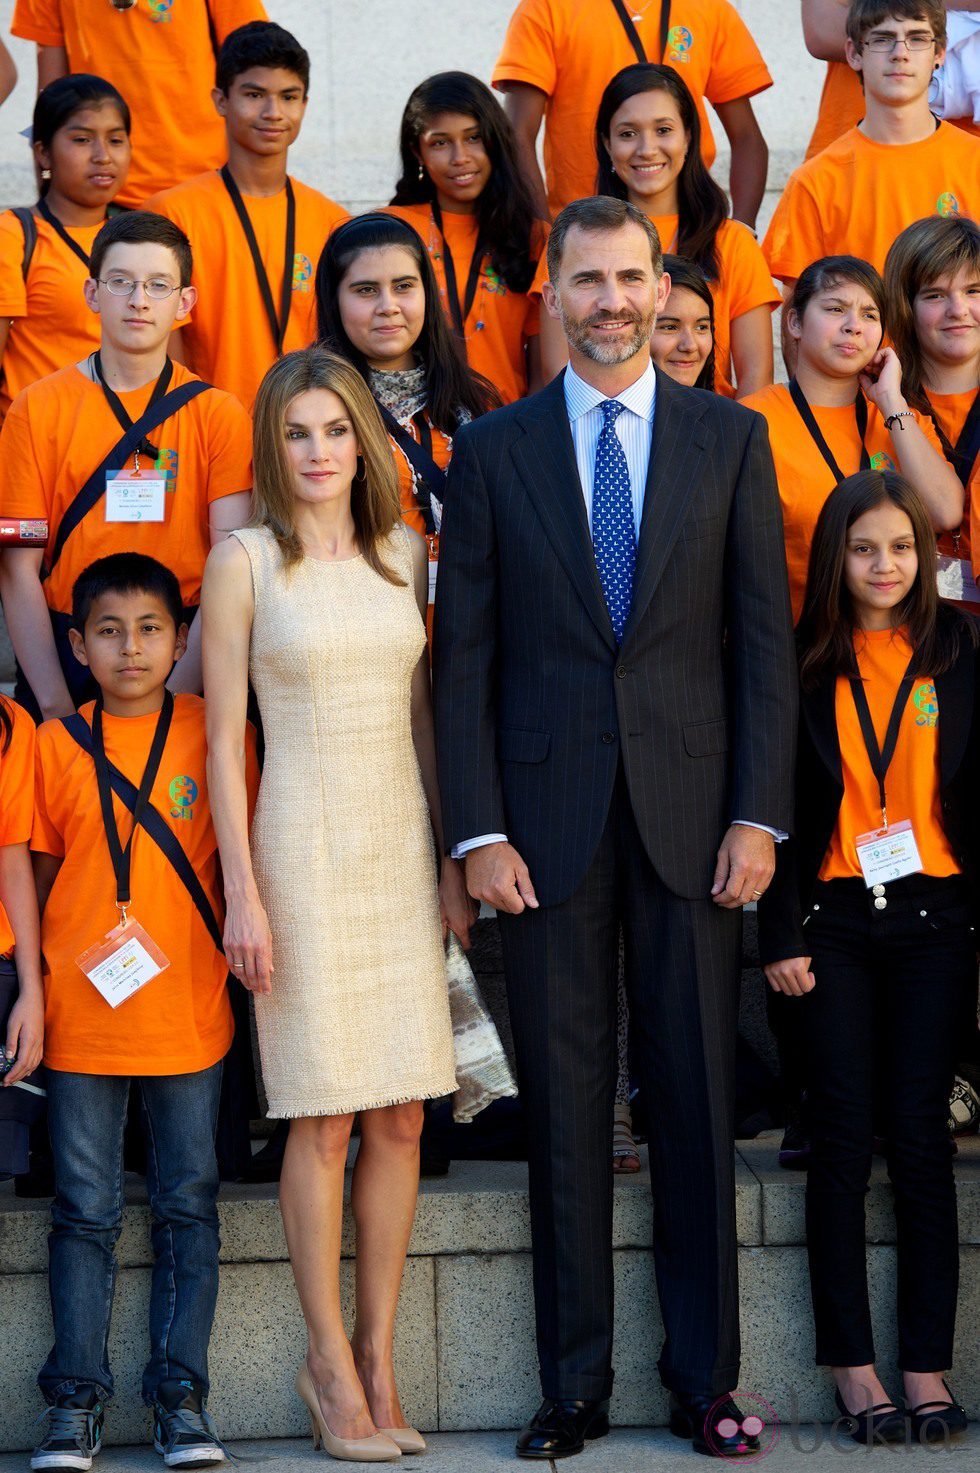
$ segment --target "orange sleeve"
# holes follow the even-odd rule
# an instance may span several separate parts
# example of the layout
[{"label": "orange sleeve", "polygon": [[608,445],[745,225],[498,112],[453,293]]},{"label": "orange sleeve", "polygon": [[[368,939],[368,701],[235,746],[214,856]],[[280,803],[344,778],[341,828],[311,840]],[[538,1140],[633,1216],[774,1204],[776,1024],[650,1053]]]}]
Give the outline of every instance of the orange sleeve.
[{"label": "orange sleeve", "polygon": [[820,192],[808,176],[797,171],[790,179],[775,211],[762,247],[772,274],[782,281],[796,280],[807,266],[824,255]]},{"label": "orange sleeve", "polygon": [[33,851],[49,854],[57,858],[65,858],[64,832],[59,825],[56,794],[63,783],[62,764],[55,733],[51,728],[56,723],[46,723],[39,729],[36,743],[34,812],[30,846]]},{"label": "orange sleeve", "polygon": [[530,84],[551,96],[555,89],[558,73],[555,20],[552,0],[521,0],[509,23],[502,49],[492,74],[492,82],[495,87],[510,81]]},{"label": "orange sleeve", "polygon": [[10,406],[0,431],[0,513],[10,518],[41,519],[49,518],[52,487],[46,486],[36,453],[28,402],[32,391],[29,387],[18,395]]},{"label": "orange sleeve", "polygon": [[231,32],[241,25],[254,21],[267,21],[268,17],[265,7],[260,0],[206,0],[219,47]]},{"label": "orange sleeve", "polygon": [[65,46],[65,39],[59,0],[17,0],[11,25],[11,34],[44,46]]},{"label": "orange sleeve", "polygon": [[214,389],[207,397],[217,401],[211,409],[208,422],[207,501],[209,505],[224,496],[252,490],[252,425],[249,415],[237,398],[227,392]]},{"label": "orange sleeve", "polygon": [[28,843],[32,833],[34,810],[35,730],[33,722],[25,711],[4,698],[4,703],[13,723],[10,744],[0,757],[0,845]]},{"label": "orange sleeve", "polygon": [[250,722],[246,724],[245,741],[245,770],[248,816],[250,826],[253,817],[257,799],[261,775],[258,761],[257,746],[257,735],[254,727]]},{"label": "orange sleeve", "polygon": [[0,216],[0,317],[19,318],[27,315],[27,293],[23,270],[25,242],[23,229],[19,220],[9,211]]},{"label": "orange sleeve", "polygon": [[722,0],[718,8],[710,68],[705,86],[705,95],[712,104],[721,104],[743,98],[749,98],[773,86],[772,79],[758,46],[741,16],[727,0]]},{"label": "orange sleeve", "polygon": [[535,274],[528,292],[529,297],[534,297],[540,299],[542,286],[549,278],[547,259],[547,251],[542,251]]},{"label": "orange sleeve", "polygon": [[731,221],[728,229],[724,264],[725,284],[730,304],[730,321],[760,306],[777,307],[781,301],[781,295],[775,286],[763,252],[750,230],[739,222]]},{"label": "orange sleeve", "polygon": [[931,417],[913,410],[915,421],[933,449],[939,457],[945,460],[945,456],[942,445]]}]

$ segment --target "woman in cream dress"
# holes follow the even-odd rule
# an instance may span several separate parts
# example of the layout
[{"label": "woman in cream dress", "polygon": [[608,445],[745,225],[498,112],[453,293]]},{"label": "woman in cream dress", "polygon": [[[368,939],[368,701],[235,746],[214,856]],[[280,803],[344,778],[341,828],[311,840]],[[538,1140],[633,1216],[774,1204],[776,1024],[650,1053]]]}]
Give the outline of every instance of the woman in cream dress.
[{"label": "woman in cream dress", "polygon": [[[253,993],[269,1115],[292,1119],[279,1194],[289,1250],[310,1340],[296,1388],[310,1408],[315,1437],[337,1458],[386,1462],[425,1446],[402,1415],[391,1364],[394,1318],[416,1198],[422,1100],[452,1092],[455,1080],[443,940],[449,926],[465,940],[472,912],[459,865],[444,858],[438,882],[433,835],[442,851],[424,622],[427,593],[427,545],[401,523],[395,472],[381,419],[363,380],[346,361],[317,348],[286,355],[265,376],[255,408],[255,507],[251,526],[216,547],[207,564],[202,598],[210,787],[226,888],[225,948],[229,964]],[[340,1314],[339,1269],[344,1170],[354,1114],[361,1114],[361,1140],[351,1188],[357,1238],[355,1329],[348,1343]],[[265,765],[249,844],[242,754],[248,679],[258,698],[265,736]]]}]

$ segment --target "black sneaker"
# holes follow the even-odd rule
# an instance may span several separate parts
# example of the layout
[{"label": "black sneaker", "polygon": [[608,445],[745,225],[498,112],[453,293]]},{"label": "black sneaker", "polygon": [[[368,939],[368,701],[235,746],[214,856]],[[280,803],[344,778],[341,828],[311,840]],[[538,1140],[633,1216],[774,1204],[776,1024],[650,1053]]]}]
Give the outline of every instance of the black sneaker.
[{"label": "black sneaker", "polygon": [[202,1390],[191,1381],[166,1380],[159,1384],[154,1401],[154,1447],[168,1467],[200,1466],[225,1462],[228,1455],[203,1404]]},{"label": "black sneaker", "polygon": [[33,1470],[52,1469],[88,1470],[101,1449],[104,1426],[104,1408],[98,1389],[90,1385],[76,1388],[73,1392],[60,1396],[43,1414],[48,1424],[44,1438],[32,1455],[30,1465]]},{"label": "black sneaker", "polygon": [[795,1104],[787,1107],[784,1133],[778,1154],[778,1165],[785,1169],[804,1169],[808,1166],[811,1149],[809,1135],[805,1122],[802,1106]]}]

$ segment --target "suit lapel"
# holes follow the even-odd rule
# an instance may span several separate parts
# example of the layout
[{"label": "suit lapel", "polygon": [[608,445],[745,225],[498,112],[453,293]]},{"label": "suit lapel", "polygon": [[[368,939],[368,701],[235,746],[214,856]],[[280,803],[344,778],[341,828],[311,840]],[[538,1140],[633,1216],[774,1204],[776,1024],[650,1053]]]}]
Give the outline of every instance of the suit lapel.
[{"label": "suit lapel", "polygon": [[658,370],[652,443],[641,519],[631,611],[624,634],[624,646],[645,612],[662,576],[677,538],[702,469],[704,453],[714,444],[714,434],[701,421],[705,406],[697,396],[679,388]]},{"label": "suit lapel", "polygon": [[550,385],[521,405],[517,416],[523,431],[510,450],[521,477],[522,486],[535,508],[555,552],[602,637],[615,649],[616,643],[596,565],[582,488],[580,483],[564,396],[563,375],[559,375]]}]

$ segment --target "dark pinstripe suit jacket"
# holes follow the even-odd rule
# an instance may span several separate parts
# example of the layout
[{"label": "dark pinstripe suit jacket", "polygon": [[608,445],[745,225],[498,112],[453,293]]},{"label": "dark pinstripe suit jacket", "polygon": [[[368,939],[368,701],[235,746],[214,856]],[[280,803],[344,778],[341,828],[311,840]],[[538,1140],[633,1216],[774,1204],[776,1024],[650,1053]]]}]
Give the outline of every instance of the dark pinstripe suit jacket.
[{"label": "dark pinstripe suit jacket", "polygon": [[764,419],[723,398],[680,387],[659,373],[652,445],[638,548],[632,611],[618,651],[599,582],[560,377],[535,396],[494,412],[462,430],[456,438],[446,494],[435,617],[434,666],[437,742],[446,847],[488,832],[506,833],[527,863],[541,903],[558,904],[577,889],[594,854],[606,819],[620,755],[640,833],[656,871],[673,892],[693,900],[709,893],[718,844],[733,817],[789,830],[797,686],[779,501]]}]

